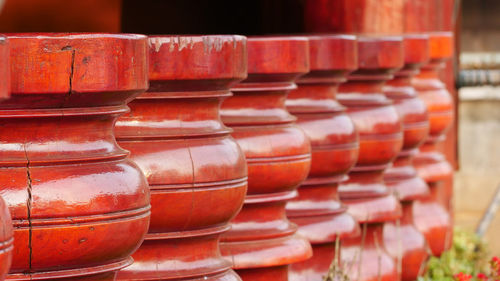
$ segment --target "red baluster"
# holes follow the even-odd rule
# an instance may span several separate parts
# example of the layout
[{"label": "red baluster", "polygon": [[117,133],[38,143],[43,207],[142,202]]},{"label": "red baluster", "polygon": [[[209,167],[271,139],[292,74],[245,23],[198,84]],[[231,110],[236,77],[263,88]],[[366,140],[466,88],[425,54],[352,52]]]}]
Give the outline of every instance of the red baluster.
[{"label": "red baluster", "polygon": [[299,225],[299,233],[305,237],[311,242],[313,250],[313,257],[303,262],[292,264],[290,280],[312,280],[322,281],[335,257],[335,243],[337,238],[341,239],[359,235],[359,226],[352,216],[346,213],[347,208],[339,201],[337,190],[339,182],[345,179],[347,173],[356,162],[358,154],[358,137],[353,123],[345,112],[345,108],[336,101],[336,93],[339,84],[346,81],[346,76],[357,67],[357,42],[355,36],[340,35],[332,36],[309,36],[310,72],[297,81],[298,89],[292,90],[288,96],[286,103],[288,111],[297,117],[297,123],[310,139],[312,148],[312,157],[311,170],[308,177],[298,190],[299,196],[287,203],[287,214],[291,221]]},{"label": "red baluster", "polygon": [[[0,280],[4,280],[10,268],[12,261],[13,239],[13,230],[11,216],[5,201],[0,196]],[[0,36],[0,75],[3,79],[0,80],[0,100],[4,100],[10,96],[10,70],[9,45],[8,40],[5,36]]]},{"label": "red baluster", "polygon": [[309,53],[307,37],[263,37],[248,39],[248,78],[233,89],[234,96],[225,100],[222,106],[222,118],[224,123],[234,129],[233,135],[246,155],[248,167],[248,194],[241,212],[232,221],[232,229],[222,236],[221,248],[223,255],[233,262],[234,267],[243,280],[288,280],[288,265],[311,257],[311,247],[306,239],[296,235],[297,226],[287,220],[285,209],[286,202],[296,196],[296,189],[308,175],[311,160],[310,143],[304,133],[294,124],[295,118],[288,113],[285,107],[285,102],[288,91],[296,88],[294,82],[297,77],[309,71]]},{"label": "red baluster", "polygon": [[352,119],[359,134],[360,151],[357,164],[349,174],[349,180],[342,184],[339,189],[341,201],[349,207],[348,212],[354,216],[363,226],[361,237],[344,239],[342,250],[342,259],[346,267],[350,269],[349,274],[352,280],[358,281],[379,280],[399,280],[396,262],[388,253],[385,243],[384,222],[394,221],[401,216],[401,207],[395,196],[390,193],[383,180],[383,173],[400,152],[403,141],[401,121],[396,109],[383,93],[383,87],[386,81],[391,80],[395,71],[403,66],[403,46],[401,37],[358,37],[358,49],[359,65],[358,70],[349,75],[348,82],[340,85],[338,99],[347,109],[348,114]]},{"label": "red baluster", "polygon": [[385,95],[394,102],[395,107],[401,117],[403,124],[404,139],[403,148],[393,163],[392,167],[386,170],[384,177],[386,184],[399,198],[403,207],[403,216],[399,222],[387,222],[384,227],[387,249],[390,255],[398,259],[401,264],[401,274],[402,280],[413,281],[423,272],[428,255],[428,247],[423,235],[414,224],[413,212],[415,200],[429,195],[429,188],[423,179],[419,177],[412,164],[414,155],[428,134],[429,128],[427,109],[423,101],[419,99],[415,90],[411,84],[411,78],[418,73],[421,66],[429,61],[429,39],[427,35],[418,35],[414,34],[404,36],[405,67],[396,73],[394,79],[388,82],[384,88]]},{"label": "red baluster", "polygon": [[[8,208],[4,200],[0,196],[0,261],[0,280],[4,280],[8,273],[12,263],[13,249],[13,242],[14,244],[13,235],[13,229],[11,216]],[[3,63],[0,68],[4,68]],[[1,50],[4,47],[0,47]],[[6,82],[0,82],[1,84]],[[2,94],[6,95],[4,92]],[[4,71],[3,69],[0,71]]]},{"label": "red baluster", "polygon": [[142,242],[149,223],[150,203],[146,179],[139,168],[127,157],[128,153],[117,145],[113,132],[114,121],[129,109],[125,104],[147,88],[147,38],[141,35],[79,34],[14,34],[9,36],[11,60],[11,98],[0,102],[0,122],[3,129],[0,153],[0,191],[11,211],[14,227],[14,252],[12,265],[8,280],[114,280],[117,271],[133,262],[130,256]]},{"label": "red baluster", "polygon": [[452,224],[450,215],[452,191],[445,188],[443,181],[453,176],[453,170],[451,166],[446,160],[444,155],[437,148],[444,139],[446,131],[451,127],[453,119],[453,100],[445,85],[439,78],[439,72],[445,65],[446,60],[450,59],[453,53],[453,45],[452,34],[447,32],[430,33],[430,63],[424,66],[419,74],[413,80],[413,84],[419,95],[426,105],[429,113],[430,128],[429,135],[424,144],[420,147],[420,151],[414,159],[414,164],[420,176],[429,184],[431,195],[424,200],[417,201],[414,211],[416,225],[425,235],[434,255],[438,255],[451,247],[452,237]]},{"label": "red baluster", "polygon": [[130,103],[131,111],[117,121],[116,132],[120,146],[131,151],[131,157],[142,169],[146,175],[150,186],[152,211],[149,232],[139,250],[133,255],[134,264],[120,272],[118,280],[240,280],[227,261],[220,255],[218,242],[220,234],[228,230],[230,221],[241,208],[247,190],[247,169],[244,156],[237,144],[229,135],[231,131],[220,122],[219,108],[223,99],[230,96],[230,87],[247,76],[246,38],[241,36],[154,36],[149,38],[150,70],[150,90]]}]

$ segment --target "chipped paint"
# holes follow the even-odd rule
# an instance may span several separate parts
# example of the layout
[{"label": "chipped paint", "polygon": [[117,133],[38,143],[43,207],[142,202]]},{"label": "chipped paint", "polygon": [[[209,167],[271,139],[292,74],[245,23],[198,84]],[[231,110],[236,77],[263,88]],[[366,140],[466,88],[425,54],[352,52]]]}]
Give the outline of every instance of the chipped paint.
[{"label": "chipped paint", "polygon": [[152,37],[154,38],[149,38],[148,43],[150,48],[154,46],[154,49],[157,53],[160,50],[163,44],[170,43],[170,38],[160,37]]},{"label": "chipped paint", "polygon": [[149,39],[149,47],[154,47],[155,52],[159,52],[163,44],[168,44],[169,48],[169,51],[172,52],[176,50],[181,51],[186,48],[192,49],[194,46],[195,41],[193,37],[186,37],[179,36],[175,37],[154,37]]},{"label": "chipped paint", "polygon": [[210,53],[213,49],[217,52],[221,51],[224,44],[227,40],[224,38],[217,37],[211,36],[204,36],[202,40],[204,45],[204,49],[206,53]]},{"label": "chipped paint", "polygon": [[193,37],[177,37],[177,43],[179,52],[180,51],[185,48],[189,46],[190,49],[192,49],[194,45],[194,42]]},{"label": "chipped paint", "polygon": [[154,48],[155,52],[159,52],[163,45],[168,44],[169,52],[180,51],[186,48],[193,49],[196,43],[202,41],[205,53],[209,53],[213,51],[220,52],[226,43],[232,44],[233,49],[236,49],[239,41],[237,37],[233,36],[229,37],[207,36],[198,37],[186,36],[173,36],[169,37],[153,37],[149,38],[148,43],[150,48]]}]

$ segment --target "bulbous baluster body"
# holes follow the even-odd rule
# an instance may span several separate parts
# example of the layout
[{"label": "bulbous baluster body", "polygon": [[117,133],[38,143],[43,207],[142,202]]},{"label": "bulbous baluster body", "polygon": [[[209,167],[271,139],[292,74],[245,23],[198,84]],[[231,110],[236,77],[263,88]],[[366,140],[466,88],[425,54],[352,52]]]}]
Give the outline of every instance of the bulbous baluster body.
[{"label": "bulbous baluster body", "polygon": [[352,280],[358,281],[393,280],[399,280],[397,261],[388,253],[384,235],[384,223],[397,220],[401,215],[401,206],[398,200],[389,190],[384,182],[383,175],[385,171],[400,152],[403,142],[403,136],[400,116],[390,100],[386,98],[383,92],[384,83],[393,78],[393,73],[403,66],[403,46],[401,37],[358,37],[358,49],[359,65],[358,70],[352,73],[348,78],[348,82],[343,84],[339,88],[338,101],[347,108],[347,112],[353,121],[359,134],[359,156],[356,165],[349,174],[349,179],[339,187],[341,201],[348,206],[348,212],[354,216],[362,225],[362,232],[359,237],[344,239],[342,246],[342,260],[348,269],[348,273]]},{"label": "bulbous baluster body", "polygon": [[3,127],[0,148],[0,190],[11,212],[14,225],[14,256],[8,280],[115,280],[116,272],[132,262],[130,256],[141,244],[147,231],[150,215],[150,200],[147,182],[140,168],[128,158],[128,153],[117,145],[113,131],[114,123],[118,117],[129,110],[125,104],[147,88],[147,38],[141,35],[81,34],[14,34],[9,36],[11,47],[12,98],[0,102],[0,122]]},{"label": "bulbous baluster body", "polygon": [[248,78],[233,88],[233,96],[226,99],[222,104],[222,121],[234,130],[232,134],[244,152],[248,166],[248,191],[242,211],[232,220],[231,230],[223,235],[221,241],[222,254],[233,263],[233,267],[244,281],[271,280],[288,280],[288,268],[290,264],[302,261],[311,256],[311,247],[306,239],[296,234],[297,226],[288,220],[285,211],[286,202],[297,195],[297,188],[307,176],[310,168],[311,150],[308,138],[294,123],[295,119],[285,108],[285,101],[289,90],[296,89],[295,79],[309,71],[308,39],[303,37],[264,37],[248,39]]},{"label": "bulbous baluster body", "polygon": [[339,200],[337,190],[339,182],[345,179],[348,172],[356,162],[358,153],[358,137],[353,123],[345,112],[345,108],[336,101],[336,94],[338,85],[346,80],[346,76],[357,67],[357,42],[354,36],[334,35],[336,36],[309,36],[310,52],[310,64],[311,72],[298,79],[298,89],[291,91],[286,102],[287,108],[297,119],[297,123],[304,131],[311,141],[312,151],[312,164],[308,177],[298,190],[298,197],[291,200],[287,205],[287,214],[291,221],[299,226],[298,233],[305,237],[311,242],[313,250],[313,257],[303,262],[292,264],[291,269],[290,280],[321,281],[327,274],[335,258],[335,246],[336,240],[359,235],[359,226],[352,216],[346,213],[347,208]]},{"label": "bulbous baluster body", "polygon": [[153,36],[149,38],[150,68],[150,90],[130,103],[131,111],[119,119],[116,126],[116,134],[120,145],[131,152],[131,157],[143,170],[150,185],[152,211],[149,231],[143,244],[133,256],[134,264],[121,271],[118,276],[118,280],[210,280],[227,281],[240,279],[231,268],[231,263],[221,256],[218,242],[221,234],[229,229],[229,222],[241,208],[247,189],[247,168],[244,155],[230,134],[231,130],[221,123],[219,111],[222,100],[230,96],[229,88],[246,77],[246,38],[241,36],[187,36],[175,37]]},{"label": "bulbous baluster body", "polygon": [[396,73],[393,80],[388,81],[384,89],[385,95],[394,102],[395,107],[402,119],[404,137],[403,148],[393,163],[393,166],[386,170],[384,174],[384,180],[388,187],[400,200],[403,207],[403,216],[399,222],[386,222],[384,236],[389,253],[400,261],[402,281],[412,281],[417,279],[419,274],[423,273],[428,255],[428,247],[424,236],[416,227],[413,220],[414,201],[429,196],[429,189],[426,183],[417,173],[413,165],[413,158],[418,148],[423,142],[428,134],[429,128],[427,109],[424,103],[418,96],[411,83],[411,78],[418,73],[421,66],[429,61],[429,40],[427,35],[414,35],[404,35],[405,67]]},{"label": "bulbous baluster body", "polygon": [[[11,215],[5,202],[0,196],[0,280],[4,280],[10,268],[12,262],[13,242],[13,229]],[[0,77],[3,77],[0,80],[0,100],[6,99],[10,97],[10,49],[9,51],[10,46],[6,37],[0,35]]]},{"label": "bulbous baluster body", "polygon": [[414,163],[419,175],[428,183],[431,191],[430,196],[416,202],[414,217],[416,225],[425,235],[433,254],[439,256],[444,251],[451,247],[453,231],[451,217],[451,201],[452,191],[446,189],[442,182],[453,176],[453,169],[439,150],[439,146],[445,138],[445,134],[451,126],[454,117],[453,108],[453,101],[443,82],[439,79],[439,72],[447,59],[451,58],[453,51],[453,42],[451,33],[429,33],[430,43],[430,62],[422,68],[420,74],[413,79],[413,84],[419,96],[424,102],[429,113],[430,128],[428,137],[419,149],[419,153],[415,156]]}]

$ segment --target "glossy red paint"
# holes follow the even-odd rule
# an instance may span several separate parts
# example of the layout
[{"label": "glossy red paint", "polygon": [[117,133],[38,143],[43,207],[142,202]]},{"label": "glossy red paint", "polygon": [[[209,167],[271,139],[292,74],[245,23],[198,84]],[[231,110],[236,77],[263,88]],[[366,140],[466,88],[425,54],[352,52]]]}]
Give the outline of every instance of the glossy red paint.
[{"label": "glossy red paint", "polygon": [[308,178],[302,184],[298,190],[299,196],[287,203],[287,217],[299,226],[298,233],[305,237],[312,243],[313,257],[305,261],[291,265],[290,280],[298,280],[321,281],[328,272],[330,265],[334,260],[336,238],[359,236],[359,226],[352,216],[346,213],[347,208],[340,201],[337,194],[338,183],[345,179],[348,172],[356,162],[358,154],[358,136],[353,123],[345,112],[345,108],[336,101],[336,93],[339,84],[346,81],[346,76],[357,68],[357,42],[355,36],[341,35],[322,36],[309,36],[310,72],[297,80],[298,88],[290,92],[286,101],[287,110],[297,118],[297,125],[302,128],[311,141],[312,151],[312,163]]},{"label": "glossy red paint", "polygon": [[114,280],[117,271],[132,262],[130,256],[140,245],[148,228],[150,212],[149,193],[146,180],[140,169],[128,158],[128,153],[117,145],[113,132],[114,121],[129,109],[125,104],[147,88],[147,42],[145,36],[124,34],[13,34],[9,36],[11,60],[11,98],[0,102],[0,122],[3,129],[0,153],[0,193],[4,198],[12,215],[14,227],[14,255],[8,280]]},{"label": "glossy red paint", "polygon": [[214,280],[227,281],[240,279],[231,268],[231,263],[221,256],[218,243],[220,234],[228,230],[230,221],[241,208],[247,189],[247,168],[244,155],[230,135],[231,130],[223,125],[220,119],[219,111],[222,100],[230,96],[230,87],[246,77],[247,67],[246,38],[241,36],[151,36],[149,40],[150,63],[149,68],[150,89],[145,93],[130,103],[131,111],[119,119],[116,126],[116,134],[120,145],[131,152],[131,158],[141,167],[147,178],[150,186],[152,211],[149,231],[143,244],[133,256],[134,264],[119,272],[118,280]]},{"label": "glossy red paint", "polygon": [[363,230],[361,236],[354,238],[348,238],[343,241],[341,258],[348,269],[348,273],[352,280],[359,281],[384,280],[382,281],[399,280],[397,265],[395,259],[387,253],[388,248],[385,242],[384,223],[388,221],[394,221],[401,216],[401,205],[384,183],[383,174],[385,170],[397,156],[402,148],[403,140],[403,134],[401,120],[396,109],[384,94],[383,89],[385,82],[392,79],[394,72],[404,65],[402,37],[362,36],[358,38],[358,55],[359,61],[358,70],[349,75],[348,82],[340,85],[338,97],[339,102],[346,107],[349,115],[352,119],[359,134],[360,153],[356,165],[349,174],[349,179],[340,185],[339,192],[342,202],[348,206],[348,212],[352,215],[362,224]]},{"label": "glossy red paint", "polygon": [[248,194],[241,212],[232,220],[231,230],[222,236],[221,250],[223,255],[229,260],[233,261],[233,266],[244,281],[277,280],[288,280],[288,264],[303,261],[310,257],[312,253],[309,242],[303,237],[296,235],[297,226],[286,219],[285,203],[297,195],[296,189],[306,178],[310,169],[311,155],[310,143],[304,132],[294,124],[295,118],[286,111],[285,102],[288,92],[296,88],[294,80],[309,71],[309,47],[307,37],[257,37],[248,39],[248,78],[233,88],[233,96],[226,99],[223,103],[221,113],[223,122],[235,130],[232,134],[245,154],[248,166]]},{"label": "glossy red paint", "polygon": [[[13,242],[13,230],[11,216],[5,201],[0,196],[0,280],[4,280],[10,268],[12,260]],[[0,77],[4,78],[0,80],[0,100],[7,99],[10,95],[10,62],[8,38],[0,35]]]},{"label": "glossy red paint", "polygon": [[401,278],[405,281],[411,281],[416,280],[419,274],[423,273],[428,255],[428,247],[424,236],[416,227],[413,220],[414,200],[422,198],[429,195],[429,188],[424,180],[418,176],[416,171],[412,164],[414,155],[427,136],[429,129],[428,115],[426,105],[419,98],[411,83],[412,77],[418,74],[420,66],[429,62],[429,39],[427,35],[421,34],[404,35],[405,67],[396,73],[394,79],[387,82],[384,91],[385,95],[394,102],[395,107],[402,119],[404,137],[403,148],[391,167],[385,171],[384,179],[389,189],[395,193],[403,206],[403,218],[397,222],[387,222],[384,227],[384,238],[389,254],[401,261]]},{"label": "glossy red paint", "polygon": [[[12,263],[13,249],[13,242],[14,244],[13,235],[13,229],[11,217],[10,213],[6,204],[4,200],[0,196],[0,280],[4,280],[9,271]],[[4,68],[1,65],[0,68]]]},{"label": "glossy red paint", "polygon": [[443,182],[452,177],[453,170],[450,164],[439,150],[439,145],[444,140],[446,131],[452,126],[454,115],[454,107],[453,100],[445,85],[439,78],[439,72],[453,55],[453,43],[452,32],[429,33],[431,62],[423,67],[420,74],[413,79],[413,85],[426,105],[429,115],[430,126],[429,135],[424,144],[420,147],[419,152],[415,157],[414,164],[419,174],[429,185],[431,189],[431,196],[418,202],[414,214],[416,225],[425,235],[434,255],[439,255],[445,250],[450,248],[452,240],[451,203],[452,190],[441,187]]}]

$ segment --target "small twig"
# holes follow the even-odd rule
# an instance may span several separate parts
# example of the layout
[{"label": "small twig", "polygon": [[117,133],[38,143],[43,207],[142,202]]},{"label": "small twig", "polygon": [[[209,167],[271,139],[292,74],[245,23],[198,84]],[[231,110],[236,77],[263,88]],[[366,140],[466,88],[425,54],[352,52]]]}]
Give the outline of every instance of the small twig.
[{"label": "small twig", "polygon": [[362,271],[362,260],[363,250],[365,246],[365,242],[367,233],[367,222],[363,223],[362,238],[360,247],[360,251],[358,265],[358,271],[357,280],[361,280],[360,279],[362,275],[361,273]]},{"label": "small twig", "polygon": [[340,255],[340,236],[337,232],[335,243],[334,256],[334,258],[330,265],[329,270],[327,274],[323,279],[325,281],[349,281],[349,279],[346,273],[344,272],[339,259]]},{"label": "small twig", "polygon": [[397,263],[397,267],[399,279],[401,279],[402,275],[402,266],[403,260],[402,262],[403,256],[403,245],[401,230],[401,226],[400,219],[397,219],[396,222],[398,242],[398,250]]},{"label": "small twig", "polygon": [[334,260],[335,266],[339,266],[340,265],[339,261],[340,251],[340,240],[339,233],[336,234],[335,249],[335,253]]},{"label": "small twig", "polygon": [[499,185],[496,190],[493,198],[490,203],[481,220],[477,228],[476,233],[479,237],[483,237],[484,235],[487,231],[498,210],[500,203],[500,185]]},{"label": "small twig", "polygon": [[377,232],[374,232],[374,239],[375,245],[377,252],[378,271],[378,273],[377,271],[378,281],[381,281],[382,277],[382,263],[381,258],[382,260],[382,254],[379,245],[378,236]]},{"label": "small twig", "polygon": [[329,267],[329,269],[327,275],[322,279],[325,281],[333,281],[337,272],[338,269],[337,268],[338,257],[337,253],[339,245],[339,237],[338,235],[336,236],[334,254],[334,258]]},{"label": "small twig", "polygon": [[352,272],[352,270],[358,255],[358,252],[356,251],[352,260],[350,261],[348,266],[346,266],[344,272]]}]

